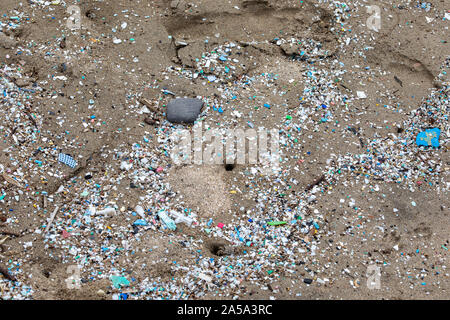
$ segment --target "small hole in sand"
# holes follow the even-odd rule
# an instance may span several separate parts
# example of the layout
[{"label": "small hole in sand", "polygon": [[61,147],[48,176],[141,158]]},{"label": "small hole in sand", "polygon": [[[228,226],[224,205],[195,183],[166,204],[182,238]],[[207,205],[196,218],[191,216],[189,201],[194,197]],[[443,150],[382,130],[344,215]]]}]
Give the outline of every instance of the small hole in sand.
[{"label": "small hole in sand", "polygon": [[216,256],[222,256],[226,255],[225,252],[225,244],[224,244],[220,242],[210,242],[206,245],[207,247],[207,248],[210,252],[211,253]]},{"label": "small hole in sand", "polygon": [[225,170],[228,171],[232,171],[235,167],[235,165],[233,164],[225,164]]}]

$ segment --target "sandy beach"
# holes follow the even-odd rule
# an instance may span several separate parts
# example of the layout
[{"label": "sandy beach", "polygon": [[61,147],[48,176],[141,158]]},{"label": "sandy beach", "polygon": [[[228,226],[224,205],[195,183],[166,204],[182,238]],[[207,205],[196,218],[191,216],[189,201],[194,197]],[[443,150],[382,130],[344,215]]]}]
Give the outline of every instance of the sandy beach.
[{"label": "sandy beach", "polygon": [[[144,300],[148,299],[215,300],[248,299],[254,300],[427,299],[449,299],[449,181],[450,2],[397,1],[201,0],[146,1],[0,0],[0,300]],[[259,141],[257,162],[246,160],[226,165],[223,139],[225,132],[272,132],[267,155],[261,151],[261,139],[249,139],[244,154],[251,153],[252,143]],[[174,160],[178,133],[186,134],[192,152],[196,145],[203,159],[181,163]],[[212,164],[206,161],[210,141],[221,148]]]}]

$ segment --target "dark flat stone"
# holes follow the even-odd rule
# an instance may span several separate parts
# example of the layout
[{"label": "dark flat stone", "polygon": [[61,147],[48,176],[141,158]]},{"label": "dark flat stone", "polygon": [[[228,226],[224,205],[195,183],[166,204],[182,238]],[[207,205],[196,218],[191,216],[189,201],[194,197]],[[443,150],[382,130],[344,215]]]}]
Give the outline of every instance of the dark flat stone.
[{"label": "dark flat stone", "polygon": [[200,113],[203,106],[203,101],[199,99],[187,98],[181,98],[179,99],[175,99],[169,102],[167,106],[166,116],[168,121],[174,123],[194,123]]}]

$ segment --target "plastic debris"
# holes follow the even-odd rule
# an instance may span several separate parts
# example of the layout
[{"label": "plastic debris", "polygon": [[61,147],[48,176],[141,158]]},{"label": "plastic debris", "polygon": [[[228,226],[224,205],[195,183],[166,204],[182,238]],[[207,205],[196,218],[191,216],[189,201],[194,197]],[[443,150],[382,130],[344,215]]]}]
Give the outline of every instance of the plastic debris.
[{"label": "plastic debris", "polygon": [[62,153],[60,153],[58,157],[58,161],[67,165],[72,168],[75,168],[77,166],[77,162],[70,156]]},{"label": "plastic debris", "polygon": [[114,287],[118,289],[129,286],[130,284],[129,280],[127,278],[120,276],[111,276],[110,278],[112,282]]},{"label": "plastic debris", "polygon": [[287,222],[283,221],[272,221],[268,222],[269,225],[274,226],[278,226],[287,224]]},{"label": "plastic debris", "polygon": [[[56,267],[79,266],[82,291],[97,293],[102,299],[125,300],[148,299],[248,299],[256,296],[268,299],[311,297],[311,293],[332,294],[332,298],[359,298],[372,266],[390,274],[389,282],[383,275],[380,290],[369,290],[372,297],[440,298],[448,276],[448,246],[445,230],[448,191],[449,83],[450,61],[446,36],[449,14],[442,4],[421,1],[380,3],[382,26],[371,30],[365,1],[258,1],[256,9],[234,1],[220,3],[220,10],[232,16],[215,15],[212,1],[172,1],[168,6],[137,2],[127,6],[93,0],[89,10],[83,11],[81,31],[69,29],[68,1],[30,0],[24,5],[6,6],[0,17],[0,103],[1,160],[0,167],[0,231],[9,233],[0,238],[0,299],[71,298],[71,290],[41,290],[47,264],[58,260]],[[275,130],[279,135],[279,168],[271,171],[268,163],[211,166],[174,164],[170,156],[176,144],[171,135],[181,129],[193,133],[192,123],[202,124],[204,131],[215,129],[224,134],[230,129]],[[68,275],[58,271],[49,278],[63,281]],[[193,146],[208,139],[192,135]],[[185,29],[172,23],[176,21],[189,21]],[[41,35],[42,30],[51,30],[51,37]]]},{"label": "plastic debris", "polygon": [[191,226],[194,221],[193,219],[183,215],[175,211],[171,211],[170,213],[175,219],[175,223],[177,224],[182,222],[190,226]]},{"label": "plastic debris", "polygon": [[416,140],[416,144],[419,146],[427,146],[438,147],[440,146],[439,141],[439,139],[441,132],[439,128],[435,128],[424,131],[418,134]]},{"label": "plastic debris", "polygon": [[175,231],[176,229],[176,225],[174,221],[170,218],[164,210],[162,210],[158,212],[158,216],[165,225],[171,230]]}]

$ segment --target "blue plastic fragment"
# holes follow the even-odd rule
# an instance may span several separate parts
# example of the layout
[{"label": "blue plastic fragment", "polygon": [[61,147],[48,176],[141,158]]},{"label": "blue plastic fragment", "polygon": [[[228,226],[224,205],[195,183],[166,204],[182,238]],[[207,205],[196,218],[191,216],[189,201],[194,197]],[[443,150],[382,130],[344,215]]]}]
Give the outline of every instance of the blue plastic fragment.
[{"label": "blue plastic fragment", "polygon": [[434,129],[429,129],[425,131],[418,134],[416,140],[416,144],[419,146],[427,146],[438,147],[440,146],[439,142],[440,132],[441,132],[439,128],[432,128]]},{"label": "blue plastic fragment", "polygon": [[146,221],[143,219],[139,219],[137,220],[133,223],[133,224],[137,226],[146,226],[148,225],[147,221]]},{"label": "blue plastic fragment", "polygon": [[60,153],[58,157],[58,161],[67,165],[72,168],[75,168],[77,166],[77,162],[70,156],[62,153]]}]

